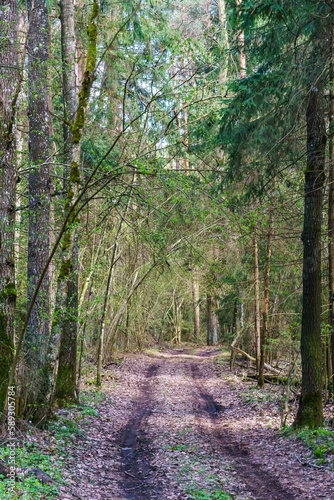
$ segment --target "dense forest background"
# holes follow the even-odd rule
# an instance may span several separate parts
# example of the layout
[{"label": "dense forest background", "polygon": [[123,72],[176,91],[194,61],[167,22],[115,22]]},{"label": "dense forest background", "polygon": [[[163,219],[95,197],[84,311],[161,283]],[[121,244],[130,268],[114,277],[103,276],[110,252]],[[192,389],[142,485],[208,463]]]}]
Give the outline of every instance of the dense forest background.
[{"label": "dense forest background", "polygon": [[261,387],[268,369],[273,378],[281,368],[287,381],[302,376],[302,393],[296,424],[322,426],[322,398],[331,397],[334,350],[334,257],[333,124],[334,108],[333,67],[334,59],[333,24],[334,6],[328,1],[205,0],[121,2],[72,1],[12,0],[0,4],[0,157],[0,250],[0,405],[5,414],[7,386],[17,385],[18,415],[41,425],[46,420],[52,404],[78,401],[80,376],[87,361],[97,365],[96,384],[101,384],[101,365],[110,362],[117,352],[167,342],[184,342],[232,345],[231,369],[238,353],[254,363]]}]

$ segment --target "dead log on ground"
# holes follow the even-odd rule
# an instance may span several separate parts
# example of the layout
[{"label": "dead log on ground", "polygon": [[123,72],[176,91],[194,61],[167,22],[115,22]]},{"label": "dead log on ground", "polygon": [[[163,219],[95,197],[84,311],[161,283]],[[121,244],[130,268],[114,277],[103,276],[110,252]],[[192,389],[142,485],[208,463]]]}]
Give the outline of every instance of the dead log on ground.
[{"label": "dead log on ground", "polygon": [[[248,359],[254,362],[256,362],[256,359],[240,349],[237,348],[232,345],[230,347],[233,352],[238,353],[244,356]],[[284,376],[280,370],[278,370],[270,365],[266,363],[264,365],[265,369],[274,373],[275,373],[280,376]]]}]

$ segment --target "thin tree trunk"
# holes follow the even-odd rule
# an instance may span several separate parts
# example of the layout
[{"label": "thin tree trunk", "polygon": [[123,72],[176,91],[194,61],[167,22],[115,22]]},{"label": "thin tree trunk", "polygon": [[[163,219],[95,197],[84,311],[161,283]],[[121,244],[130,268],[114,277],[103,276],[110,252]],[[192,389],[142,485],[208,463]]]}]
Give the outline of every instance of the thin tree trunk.
[{"label": "thin tree trunk", "polygon": [[[52,319],[55,305],[55,296],[56,292],[55,287],[55,278],[56,268],[55,259],[52,259],[49,266],[49,303],[50,317]],[[50,214],[49,237],[49,244],[50,252],[56,240],[55,229],[55,205],[52,197],[51,196],[50,205]],[[52,87],[52,72],[50,66],[48,69],[48,108],[53,114]],[[48,52],[51,53],[52,43],[52,34],[51,25],[49,22],[48,27]],[[49,135],[52,140],[54,134],[54,129],[52,116],[49,116]],[[50,146],[52,158],[55,156],[56,150],[56,144],[52,141]],[[52,161],[50,163],[50,169],[51,175],[54,171],[54,165]],[[54,188],[51,176],[50,185],[53,194]],[[49,330],[51,334],[51,322],[49,322]]]},{"label": "thin tree trunk", "polygon": [[160,260],[153,262],[150,266],[139,279],[137,282],[138,275],[138,271],[136,271],[131,287],[122,303],[117,312],[114,316],[110,326],[105,344],[106,348],[111,350],[113,345],[119,324],[120,324],[127,307],[129,301],[134,293],[144,281],[151,272],[158,264]]},{"label": "thin tree trunk", "polygon": [[14,324],[15,306],[16,302],[14,242],[15,205],[17,174],[15,168],[15,134],[18,90],[19,80],[17,40],[17,27],[18,17],[16,0],[10,0],[1,2],[0,9],[0,37],[1,41],[0,60],[0,95],[1,109],[0,132],[0,412],[3,409],[6,397],[9,373],[13,356]]},{"label": "thin tree trunk", "polygon": [[[307,163],[305,173],[305,198],[303,240],[303,302],[301,344],[302,370],[302,386],[298,412],[295,423],[298,426],[321,427],[323,422],[322,389],[322,363],[321,330],[321,234],[323,193],[325,162],[326,135],[323,104],[323,95],[320,81],[314,86],[312,77],[306,113],[307,133]],[[313,61],[318,58],[317,46],[313,53],[310,66],[313,67]]]},{"label": "thin tree trunk", "polygon": [[329,378],[329,382],[328,386],[329,396],[333,393],[333,379],[332,377],[334,373],[334,142],[332,134],[333,134],[334,127],[334,29],[332,26],[331,43],[330,79],[331,85],[330,89],[329,114],[329,155],[328,182],[329,186],[328,215],[328,256],[329,276],[328,280],[329,288],[329,316],[330,336],[331,360],[328,364]]},{"label": "thin tree trunk", "polygon": [[218,0],[218,11],[219,15],[220,27],[222,32],[222,36],[225,53],[227,54],[226,61],[223,61],[224,66],[220,68],[219,77],[219,83],[222,84],[226,83],[228,74],[228,53],[230,48],[229,44],[227,28],[227,24],[226,7],[225,0]]},{"label": "thin tree trunk", "polygon": [[[185,155],[184,164],[185,170],[186,175],[189,175],[189,161],[187,157],[188,153],[189,144],[188,129],[188,114],[187,109],[185,105],[184,94],[182,97],[183,101],[182,105],[183,109],[184,134],[184,141],[183,139],[185,150]],[[183,75],[183,89],[185,89],[186,77],[185,58],[183,57],[182,65]]]},{"label": "thin tree trunk", "polygon": [[268,318],[269,296],[270,273],[271,259],[272,248],[273,228],[273,207],[271,207],[270,212],[270,220],[268,233],[267,248],[267,254],[265,270],[264,283],[263,311],[263,325],[261,331],[260,361],[260,365],[258,382],[258,386],[263,389],[264,385],[264,369],[266,353],[266,344],[268,336]]},{"label": "thin tree trunk", "polygon": [[[177,85],[178,87],[177,78],[177,67],[175,59],[171,69],[172,75],[172,80],[173,82],[175,99],[174,104],[174,113],[176,121],[178,131],[180,138],[181,140],[182,138],[180,114],[180,113],[177,108],[178,101],[176,100],[177,98],[178,92]],[[180,170],[180,160],[177,156],[176,159],[176,170]]]},{"label": "thin tree trunk", "polygon": [[[244,47],[244,43],[245,39],[244,32],[241,30],[239,30],[237,35],[238,39],[239,55],[239,64],[240,78],[242,79],[246,77],[246,59]],[[237,7],[238,6],[240,6],[241,2],[241,0],[236,0]]]},{"label": "thin tree trunk", "polygon": [[[239,345],[239,341],[241,341],[241,334],[237,332],[237,300],[235,300],[233,313],[232,326],[232,332],[233,340],[231,346],[237,346]],[[233,373],[235,365],[236,352],[232,349],[231,348],[230,365],[230,369]]]},{"label": "thin tree trunk", "polygon": [[218,345],[218,319],[215,311],[216,307],[215,301],[212,295],[209,292],[207,295],[207,345]]},{"label": "thin tree trunk", "polygon": [[103,353],[105,330],[105,319],[107,311],[108,300],[109,298],[112,280],[115,263],[116,252],[118,243],[118,237],[122,226],[123,218],[122,220],[117,233],[116,238],[113,249],[109,270],[106,289],[104,298],[104,302],[102,312],[101,323],[98,341],[97,364],[97,372],[96,385],[101,387],[101,371],[103,359]]},{"label": "thin tree trunk", "polygon": [[[28,0],[29,33],[28,38],[28,74],[29,88],[28,97],[29,135],[29,220],[27,277],[28,283],[27,293],[29,306],[37,284],[47,262],[49,255],[50,197],[51,182],[49,160],[50,147],[49,142],[49,123],[47,77],[48,43],[47,28],[48,19],[46,0],[34,0],[33,4]],[[22,391],[21,410],[26,417],[38,419],[43,411],[45,381],[43,371],[45,359],[47,340],[49,336],[49,279],[44,279],[30,316],[25,341],[24,391]]]},{"label": "thin tree trunk", "polygon": [[261,350],[260,331],[260,309],[259,286],[259,275],[258,252],[258,247],[257,226],[255,226],[254,233],[254,293],[255,305],[254,309],[255,329],[255,353],[257,372],[260,373],[260,354]]},{"label": "thin tree trunk", "polygon": [[194,337],[195,339],[199,339],[200,333],[200,316],[199,293],[198,268],[197,270],[196,266],[193,271],[192,282],[193,302],[194,324]]}]

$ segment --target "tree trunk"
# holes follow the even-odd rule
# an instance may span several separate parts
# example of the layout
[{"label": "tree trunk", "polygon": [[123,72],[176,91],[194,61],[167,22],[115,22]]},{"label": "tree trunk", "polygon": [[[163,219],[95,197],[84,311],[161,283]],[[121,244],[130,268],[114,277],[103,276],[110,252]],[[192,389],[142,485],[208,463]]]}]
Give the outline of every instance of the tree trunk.
[{"label": "tree trunk", "polygon": [[329,379],[328,389],[330,396],[333,392],[333,380],[332,376],[334,373],[334,142],[332,134],[334,133],[334,29],[332,26],[331,43],[330,79],[331,84],[330,88],[329,117],[329,162],[328,183],[329,187],[328,214],[328,256],[329,276],[328,280],[329,288],[329,316],[330,336],[331,358],[331,363],[328,363]]},{"label": "tree trunk", "polygon": [[270,275],[271,255],[272,249],[273,227],[273,207],[271,207],[270,214],[270,222],[268,234],[267,249],[267,256],[265,269],[264,284],[263,312],[263,326],[261,330],[261,350],[260,365],[258,382],[258,386],[263,389],[264,385],[264,368],[266,353],[266,344],[268,336],[268,317],[269,295],[269,283]]},{"label": "tree trunk", "polygon": [[[59,351],[59,357],[55,391],[55,398],[62,406],[69,401],[77,402],[76,383],[77,337],[78,319],[78,273],[73,271],[69,277],[67,285],[65,304],[65,309],[63,312],[63,316],[61,336]],[[72,256],[74,262],[78,262],[78,232],[76,232]]]},{"label": "tree trunk", "polygon": [[[72,252],[68,254],[71,260],[70,271],[64,279],[67,283],[63,298],[66,303],[61,324],[59,356],[55,393],[55,399],[63,404],[67,401],[76,401],[77,397],[76,390],[76,356],[78,320],[78,232],[75,226],[72,230]],[[67,180],[70,164],[73,175],[72,164],[74,159],[75,149],[78,160],[76,162],[79,166],[80,156],[80,143],[74,145],[72,128],[67,125],[75,118],[77,109],[76,68],[75,56],[76,52],[76,42],[74,18],[74,4],[72,0],[62,0],[60,4],[62,67],[63,85],[64,113],[66,122],[63,126],[64,142],[65,177]],[[76,184],[76,191],[81,180],[78,168],[75,183],[73,178],[68,181],[65,186],[68,191],[67,200],[71,195],[71,185]]]},{"label": "tree trunk", "polygon": [[[49,305],[50,317],[52,319],[55,305],[56,267],[55,259],[52,259],[49,265],[48,273],[49,277]],[[49,239],[49,249],[50,253],[56,241],[55,212],[55,204],[51,195],[50,210]],[[48,67],[48,108],[51,113],[53,113],[52,88],[52,68]],[[54,133],[54,129],[52,116],[49,116],[49,135],[51,139],[50,148],[50,153],[53,159],[56,154],[56,144],[52,140]],[[50,53],[52,49],[52,30],[50,22],[48,25],[48,53]],[[50,167],[50,172],[54,174],[54,165],[51,160]],[[52,194],[54,191],[54,185],[51,177],[50,187]],[[49,321],[49,330],[51,334],[52,321]]]},{"label": "tree trunk", "polygon": [[259,276],[258,253],[258,247],[257,228],[255,225],[254,234],[254,292],[255,306],[254,310],[255,328],[255,353],[257,372],[260,373],[260,353],[261,349],[260,334],[260,310],[259,287]]},{"label": "tree trunk", "polygon": [[101,387],[101,371],[103,359],[103,353],[105,330],[105,320],[107,309],[108,301],[110,293],[111,286],[115,262],[116,253],[118,236],[120,232],[123,220],[122,220],[120,224],[119,229],[116,236],[116,240],[114,246],[108,274],[107,284],[104,298],[104,302],[102,312],[100,331],[98,342],[97,363],[97,374],[96,385]]},{"label": "tree trunk", "polygon": [[16,299],[15,274],[14,243],[15,205],[17,175],[15,168],[15,149],[16,103],[18,95],[19,76],[17,46],[17,24],[18,20],[16,0],[0,2],[0,37],[1,41],[0,60],[0,107],[1,111],[0,130],[0,411],[3,410],[7,390],[8,378],[13,356],[14,324],[14,319]]},{"label": "tree trunk", "polygon": [[[74,347],[76,343],[77,309],[77,286],[75,282],[77,274],[76,264],[77,258],[76,238],[78,222],[73,212],[62,241],[61,254],[61,265],[58,277],[54,320],[49,342],[46,369],[48,380],[49,396],[52,400],[52,374],[56,367],[56,360],[59,352],[59,365],[61,369],[56,378],[56,392],[63,402],[67,400],[76,400],[75,384],[65,384],[68,377],[72,380],[73,374],[76,369],[76,351]],[[96,62],[97,28],[95,20],[99,12],[98,3],[94,1],[89,25],[87,29],[89,43],[85,74],[79,94],[78,104],[69,135],[70,144],[69,151],[71,162],[70,168],[66,204],[65,209],[69,214],[79,193],[80,179],[80,143],[85,120],[85,115],[93,82]],[[73,46],[73,33],[70,25],[74,20],[70,10],[63,10],[64,22],[69,25],[68,44],[64,43],[63,65],[66,78],[63,84],[69,86],[66,92],[68,97],[67,108],[71,114],[75,93],[75,66]],[[62,9],[66,8],[71,9],[70,0],[63,3]],[[72,351],[71,359],[65,355],[67,347]],[[66,357],[60,361],[60,354]],[[69,73],[74,73],[71,80]],[[67,323],[70,318],[71,328]],[[65,41],[65,32],[62,37]]]},{"label": "tree trunk", "polygon": [[[321,84],[318,80],[315,86],[312,81],[310,88],[306,114],[307,130],[307,164],[305,172],[305,196],[303,240],[303,302],[301,344],[302,368],[302,385],[300,402],[295,424],[299,426],[320,427],[323,422],[322,389],[322,361],[321,334],[321,234],[323,193],[325,160],[326,135]],[[315,48],[312,62],[317,56]]]},{"label": "tree trunk", "polygon": [[[239,57],[239,64],[240,78],[242,79],[246,77],[246,58],[244,48],[244,40],[245,38],[243,30],[239,30],[237,34],[238,39]],[[236,0],[237,7],[241,4],[241,0]]]},{"label": "tree trunk", "polygon": [[212,295],[208,293],[207,296],[207,345],[218,345],[218,319],[215,311],[216,307],[215,301]]},{"label": "tree trunk", "polygon": [[228,53],[230,48],[229,43],[228,37],[227,26],[226,5],[225,0],[218,0],[218,11],[220,26],[222,32],[223,48],[226,54],[226,61],[223,60],[223,65],[220,69],[219,76],[219,80],[220,84],[226,83],[228,74]]},{"label": "tree trunk", "polygon": [[[185,150],[185,157],[184,162],[185,172],[188,177],[189,174],[189,161],[187,157],[188,153],[189,146],[188,127],[188,114],[186,104],[186,102],[184,98],[184,95],[182,95],[182,106],[184,127],[184,137],[183,141]],[[183,89],[185,88],[186,80],[186,76],[185,57],[183,57],[182,64],[182,66]]]},{"label": "tree trunk", "polygon": [[200,315],[199,294],[198,268],[195,268],[193,272],[192,283],[193,301],[194,323],[194,337],[195,339],[199,339],[200,333]]},{"label": "tree trunk", "polygon": [[[28,38],[28,74],[29,88],[28,97],[29,135],[29,220],[27,277],[28,283],[27,293],[29,306],[38,281],[48,260],[49,252],[50,194],[49,137],[49,122],[47,80],[48,41],[47,32],[47,9],[45,0],[35,0],[32,9],[32,3],[28,2],[29,31]],[[47,341],[49,334],[49,279],[44,279],[30,316],[25,341],[24,389],[22,393],[23,403],[21,410],[26,417],[39,419],[44,403],[44,386],[45,382],[43,372]]]}]

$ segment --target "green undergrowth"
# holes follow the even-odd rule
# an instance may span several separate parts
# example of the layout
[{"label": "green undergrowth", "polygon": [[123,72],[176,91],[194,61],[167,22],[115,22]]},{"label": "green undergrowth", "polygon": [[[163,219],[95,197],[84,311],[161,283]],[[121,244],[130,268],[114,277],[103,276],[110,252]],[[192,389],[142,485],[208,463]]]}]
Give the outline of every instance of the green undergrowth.
[{"label": "green undergrowth", "polygon": [[327,465],[331,457],[333,460],[334,452],[334,431],[331,429],[322,428],[314,429],[305,428],[297,429],[288,428],[283,431],[283,435],[290,436],[297,436],[309,448],[312,453],[312,456],[307,458],[316,459],[316,465]]},{"label": "green undergrowth", "polygon": [[230,494],[226,492],[233,478],[231,474],[231,464],[221,457],[215,457],[210,454],[206,448],[199,449],[198,439],[198,435],[193,428],[188,427],[179,430],[177,433],[166,436],[163,447],[165,451],[165,456],[171,464],[178,464],[176,479],[179,485],[187,492],[189,500],[229,500],[233,498]]},{"label": "green undergrowth", "polygon": [[[105,399],[105,394],[98,390],[84,390],[80,396],[80,405],[70,405],[56,413],[43,430],[43,439],[37,430],[30,429],[25,433],[24,440],[17,443],[15,457],[18,470],[14,493],[8,490],[8,481],[0,474],[0,500],[49,500],[59,497],[59,486],[67,487],[64,478],[64,472],[67,468],[68,461],[71,457],[71,450],[74,450],[78,442],[86,436],[84,425],[89,423],[91,418],[99,417],[98,405]],[[52,484],[43,484],[31,471],[29,476],[23,469],[38,469],[49,476],[53,482]],[[5,443],[1,448],[0,459],[9,464],[10,449]]]},{"label": "green undergrowth", "polygon": [[189,494],[189,498],[192,500],[233,500],[233,497],[226,493],[221,490],[211,491],[211,492],[201,489],[188,489],[187,492]]},{"label": "green undergrowth", "polygon": [[255,408],[259,408],[262,403],[270,402],[274,402],[277,398],[277,392],[266,390],[261,389],[256,386],[250,386],[243,391],[240,395],[242,399],[245,404],[252,404]]},{"label": "green undergrowth", "polygon": [[[3,500],[29,500],[52,499],[59,495],[59,487],[63,482],[61,470],[62,465],[62,461],[61,457],[56,457],[52,454],[40,449],[37,443],[32,442],[17,445],[15,454],[16,466],[21,470],[25,468],[34,469],[39,469],[51,478],[54,484],[42,484],[38,478],[34,475],[27,475],[19,474],[19,479],[15,485],[14,492],[8,491],[8,480],[0,475],[0,498]],[[10,453],[10,449],[6,446],[1,448],[1,457],[6,463]]]},{"label": "green undergrowth", "polygon": [[225,365],[229,359],[230,355],[230,351],[228,348],[222,347],[220,349],[221,353],[214,357],[214,363],[219,366]]}]

